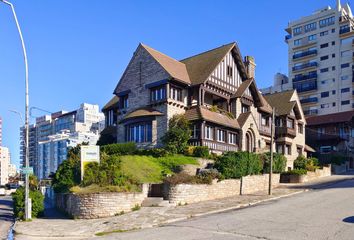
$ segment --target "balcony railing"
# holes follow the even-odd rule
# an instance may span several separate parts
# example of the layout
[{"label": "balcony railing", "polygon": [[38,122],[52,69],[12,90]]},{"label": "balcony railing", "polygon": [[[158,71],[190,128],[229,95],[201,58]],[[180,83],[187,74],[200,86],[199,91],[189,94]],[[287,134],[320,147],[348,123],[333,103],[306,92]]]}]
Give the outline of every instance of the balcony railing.
[{"label": "balcony railing", "polygon": [[303,99],[300,100],[301,104],[312,103],[317,103],[318,102],[318,98],[316,97],[312,97]]},{"label": "balcony railing", "polygon": [[311,74],[296,76],[297,77],[293,78],[293,82],[303,81],[306,80],[313,79],[317,79],[317,75],[318,77],[317,73],[311,73]]},{"label": "balcony railing", "polygon": [[349,26],[341,29],[340,28],[340,32],[338,33],[342,34],[347,33],[351,31],[351,29]]},{"label": "balcony railing", "polygon": [[292,35],[288,34],[290,35],[286,35],[285,37],[285,41],[287,41],[291,39],[292,37]]},{"label": "balcony railing", "polygon": [[262,126],[262,124],[259,128],[260,135],[261,134],[268,136],[271,136],[271,127],[269,126]]},{"label": "balcony railing", "polygon": [[307,81],[309,82],[293,83],[293,88],[297,90],[297,92],[304,92],[308,91],[317,90],[317,81]]},{"label": "balcony railing", "polygon": [[306,51],[301,53],[295,54],[293,55],[293,59],[297,59],[302,58],[308,56],[317,54],[317,50],[308,50],[310,51]]},{"label": "balcony railing", "polygon": [[211,140],[207,140],[203,139],[204,140],[190,140],[190,144],[194,146],[207,146],[210,150],[214,150],[223,152],[234,151],[238,151],[238,147],[237,145],[224,143]]},{"label": "balcony railing", "polygon": [[307,115],[317,115],[318,114],[318,110],[317,109],[314,109],[310,110],[304,110],[304,114]]},{"label": "balcony railing", "polygon": [[275,134],[278,136],[286,136],[295,137],[296,135],[296,130],[291,128],[285,127],[276,127],[275,130]]},{"label": "balcony railing", "polygon": [[297,71],[313,67],[317,67],[318,63],[317,65],[317,62],[309,62],[311,63],[306,63],[298,66],[294,66],[292,69],[293,71]]}]

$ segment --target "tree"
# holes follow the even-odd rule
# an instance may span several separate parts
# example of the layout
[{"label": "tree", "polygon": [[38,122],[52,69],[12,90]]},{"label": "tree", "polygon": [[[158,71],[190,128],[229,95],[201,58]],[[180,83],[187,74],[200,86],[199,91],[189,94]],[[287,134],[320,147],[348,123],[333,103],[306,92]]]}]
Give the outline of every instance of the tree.
[{"label": "tree", "polygon": [[166,150],[173,154],[178,153],[183,153],[187,146],[191,135],[190,124],[189,120],[182,114],[177,114],[172,117],[169,121],[169,128],[168,130],[162,138],[162,142],[164,143]]}]

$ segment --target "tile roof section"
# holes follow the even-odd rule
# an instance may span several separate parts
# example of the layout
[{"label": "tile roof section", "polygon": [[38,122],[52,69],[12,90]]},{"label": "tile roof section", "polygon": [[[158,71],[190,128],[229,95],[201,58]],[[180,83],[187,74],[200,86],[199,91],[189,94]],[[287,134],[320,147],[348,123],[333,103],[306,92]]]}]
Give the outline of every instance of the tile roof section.
[{"label": "tile roof section", "polygon": [[161,116],[164,114],[154,109],[150,108],[141,108],[127,114],[124,118],[123,120],[127,120],[128,119],[140,117],[153,116]]},{"label": "tile roof section", "polygon": [[319,116],[315,116],[306,118],[307,124],[308,126],[315,125],[332,124],[336,123],[351,122],[354,117],[354,110],[350,111],[331,114],[323,115]]},{"label": "tile roof section", "polygon": [[253,79],[249,79],[244,81],[243,81],[237,90],[234,97],[238,97],[236,98],[242,97],[253,81]]},{"label": "tile roof section", "polygon": [[264,96],[265,100],[269,103],[270,106],[275,108],[275,112],[276,114],[281,116],[290,114],[292,109],[293,109],[296,104],[296,101],[291,101],[291,99],[293,95],[295,90],[288,90],[290,91],[286,91],[267,95]]},{"label": "tile roof section", "polygon": [[185,64],[187,68],[188,72],[192,85],[197,85],[202,83],[208,79],[208,78],[226,55],[229,52],[235,47],[235,42],[204,52],[194,56],[181,60],[181,62]]},{"label": "tile roof section", "polygon": [[115,106],[117,106],[118,102],[119,102],[119,98],[115,95],[102,109],[102,111],[106,110]]},{"label": "tile roof section", "polygon": [[208,109],[204,107],[195,107],[186,111],[185,115],[186,115],[187,119],[191,121],[195,120],[199,120],[203,119],[203,120],[217,124],[236,129],[240,128],[238,121],[235,119],[225,115],[221,113],[211,111]]},{"label": "tile roof section", "polygon": [[237,119],[241,127],[243,127],[248,118],[251,114],[251,112],[247,112],[245,113],[241,113],[238,118],[239,119]]},{"label": "tile roof section", "polygon": [[307,152],[315,152],[317,151],[308,145],[305,145],[304,151],[305,150]]},{"label": "tile roof section", "polygon": [[185,64],[174,59],[144,44],[140,45],[147,51],[148,51],[151,56],[169,73],[172,78],[176,79],[188,84],[192,84],[191,83],[187,70],[187,69]]}]

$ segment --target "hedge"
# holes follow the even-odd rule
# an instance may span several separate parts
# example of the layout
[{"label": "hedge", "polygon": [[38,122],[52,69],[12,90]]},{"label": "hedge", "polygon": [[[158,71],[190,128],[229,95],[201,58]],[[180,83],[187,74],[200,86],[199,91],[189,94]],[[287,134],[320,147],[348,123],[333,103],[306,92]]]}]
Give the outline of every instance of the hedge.
[{"label": "hedge", "polygon": [[[25,216],[25,189],[24,187],[20,187],[12,194],[13,204],[14,213],[15,217],[19,219],[24,220]],[[35,218],[39,216],[42,216],[44,212],[44,197],[40,191],[38,190],[34,190],[34,189],[29,191],[29,197],[31,198],[32,204],[32,217]]]},{"label": "hedge", "polygon": [[[273,165],[272,167],[273,173],[281,173],[285,171],[287,163],[287,160],[285,156],[281,154],[277,153],[273,153]],[[263,173],[269,173],[270,167],[270,153],[265,153],[260,156],[262,160],[263,164]]]},{"label": "hedge", "polygon": [[101,152],[103,152],[109,155],[134,155],[137,150],[136,144],[133,142],[130,142],[126,143],[122,143],[112,144],[106,145],[101,147]]}]

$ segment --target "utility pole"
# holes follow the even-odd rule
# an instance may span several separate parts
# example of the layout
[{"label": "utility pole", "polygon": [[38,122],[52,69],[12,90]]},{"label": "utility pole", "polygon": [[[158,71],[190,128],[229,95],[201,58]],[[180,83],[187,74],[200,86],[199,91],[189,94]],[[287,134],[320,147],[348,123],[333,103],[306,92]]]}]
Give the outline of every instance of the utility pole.
[{"label": "utility pole", "polygon": [[271,134],[270,152],[270,164],[269,177],[269,189],[268,194],[271,195],[272,195],[272,177],[273,169],[272,171],[273,165],[273,150],[274,140],[275,122],[275,110],[273,106],[272,111],[272,117]]},{"label": "utility pole", "polygon": [[29,195],[29,175],[28,171],[29,165],[29,104],[28,81],[28,69],[27,54],[24,41],[21,30],[13,4],[8,1],[4,0],[0,0],[0,1],[9,6],[10,6],[13,14],[16,25],[19,35],[21,42],[22,47],[25,66],[25,166],[26,170],[25,177],[25,220],[27,220],[31,219],[31,204],[28,203],[30,202]]}]

